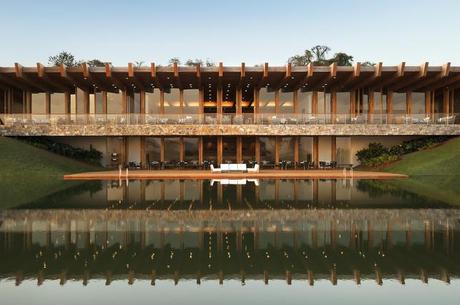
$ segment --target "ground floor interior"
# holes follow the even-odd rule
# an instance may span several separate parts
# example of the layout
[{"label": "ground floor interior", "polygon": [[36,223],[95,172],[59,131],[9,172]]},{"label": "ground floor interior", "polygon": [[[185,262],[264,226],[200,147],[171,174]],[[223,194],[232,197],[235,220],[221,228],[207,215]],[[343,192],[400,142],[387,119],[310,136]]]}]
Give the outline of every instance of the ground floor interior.
[{"label": "ground floor interior", "polygon": [[54,137],[53,141],[69,144],[75,147],[86,149],[93,148],[103,153],[102,165],[106,167],[118,167],[119,164],[124,165],[131,163],[138,164],[143,168],[148,168],[152,164],[170,164],[174,166],[179,163],[200,165],[205,162],[217,165],[224,163],[248,163],[257,162],[268,167],[277,167],[286,162],[295,166],[308,163],[317,168],[323,162],[330,162],[334,161],[338,164],[357,164],[356,152],[368,146],[369,143],[377,142],[389,147],[413,138],[409,136],[282,136],[207,136],[185,137],[176,136],[160,137],[149,137],[129,136],[127,137]]}]

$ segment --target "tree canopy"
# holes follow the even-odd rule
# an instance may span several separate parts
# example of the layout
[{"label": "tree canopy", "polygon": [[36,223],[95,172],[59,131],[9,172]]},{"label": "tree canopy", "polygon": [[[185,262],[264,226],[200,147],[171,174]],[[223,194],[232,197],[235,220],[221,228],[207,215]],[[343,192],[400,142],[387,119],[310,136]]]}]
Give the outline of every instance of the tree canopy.
[{"label": "tree canopy", "polygon": [[[353,56],[343,52],[339,52],[335,53],[332,57],[328,57],[328,53],[332,50],[330,47],[323,45],[317,45],[309,49],[305,50],[303,54],[291,56],[288,60],[288,62],[296,66],[304,66],[310,64],[321,66],[326,66],[335,63],[340,66],[351,66],[353,63]],[[363,63],[363,65],[372,66],[376,64],[371,62],[367,61]]]}]

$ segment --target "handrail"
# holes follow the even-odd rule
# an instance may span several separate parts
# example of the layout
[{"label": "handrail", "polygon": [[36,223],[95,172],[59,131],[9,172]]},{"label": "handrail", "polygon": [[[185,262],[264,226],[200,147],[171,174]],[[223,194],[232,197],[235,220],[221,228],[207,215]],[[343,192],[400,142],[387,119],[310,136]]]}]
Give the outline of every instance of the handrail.
[{"label": "handrail", "polygon": [[405,124],[446,125],[460,124],[460,114],[452,114],[438,113],[430,115],[422,114],[360,114],[356,115],[344,114],[276,114],[271,113],[259,114],[252,114],[248,113],[244,114],[227,113],[219,114],[212,114],[0,114],[0,125],[8,126],[23,125],[111,125],[115,126],[120,125],[319,125],[330,124],[334,125],[347,124]]}]

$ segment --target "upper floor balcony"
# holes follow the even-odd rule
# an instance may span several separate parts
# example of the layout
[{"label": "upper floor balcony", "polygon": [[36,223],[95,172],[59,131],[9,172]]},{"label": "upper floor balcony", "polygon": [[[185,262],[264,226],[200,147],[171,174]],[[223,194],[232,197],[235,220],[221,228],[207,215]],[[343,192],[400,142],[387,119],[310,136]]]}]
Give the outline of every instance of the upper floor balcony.
[{"label": "upper floor balcony", "polygon": [[275,114],[227,114],[177,114],[173,115],[159,114],[15,114],[0,115],[0,133],[4,135],[17,136],[31,135],[70,136],[161,136],[180,135],[184,136],[193,135],[207,136],[222,135],[353,135],[460,135],[460,115],[451,113],[421,114]]}]

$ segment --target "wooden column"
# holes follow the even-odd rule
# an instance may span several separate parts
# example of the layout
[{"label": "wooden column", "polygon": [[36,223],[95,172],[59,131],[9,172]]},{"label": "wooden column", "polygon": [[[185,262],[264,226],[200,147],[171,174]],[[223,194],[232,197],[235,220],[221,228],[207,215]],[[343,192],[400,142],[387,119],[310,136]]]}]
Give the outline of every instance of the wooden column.
[{"label": "wooden column", "polygon": [[[141,148],[140,146],[141,154],[141,165],[145,167],[146,167],[146,158],[145,141],[145,137],[141,137],[140,139],[141,143]],[[145,192],[141,193],[145,195]],[[144,185],[143,183],[142,185]]]},{"label": "wooden column", "polygon": [[449,92],[450,92],[448,88],[444,88],[443,91],[443,114],[448,115],[450,111],[449,110],[450,99],[449,98]]},{"label": "wooden column", "polygon": [[164,102],[164,91],[160,91],[160,114],[164,114],[165,113]]},{"label": "wooden column", "polygon": [[337,106],[337,94],[335,90],[332,90],[331,93],[331,117],[332,123],[334,123],[336,122]]},{"label": "wooden column", "polygon": [[180,155],[179,157],[179,161],[184,161],[184,139],[185,138],[181,137],[179,139],[179,151]]},{"label": "wooden column", "polygon": [[203,137],[200,137],[199,139],[198,148],[198,152],[199,164],[201,165],[203,162]]},{"label": "wooden column", "polygon": [[318,113],[318,93],[317,91],[313,91],[312,94],[312,113],[313,115],[317,115]]},{"label": "wooden column", "polygon": [[255,137],[255,158],[257,163],[260,163],[260,142],[259,137]]},{"label": "wooden column", "polygon": [[279,165],[279,156],[280,144],[281,138],[279,137],[275,137],[275,164],[278,165]]},{"label": "wooden column", "polygon": [[237,163],[242,163],[243,159],[242,154],[242,148],[243,138],[241,136],[237,136],[236,141],[236,157]]},{"label": "wooden column", "polygon": [[431,92],[429,91],[425,91],[425,115],[429,116],[430,114],[431,116]]},{"label": "wooden column", "polygon": [[375,98],[374,93],[373,91],[369,91],[368,96],[368,121],[371,122],[373,118],[372,117],[374,112],[375,102]]},{"label": "wooden column", "polygon": [[276,90],[275,93],[275,114],[280,114],[281,110],[280,112],[280,90]]},{"label": "wooden column", "polygon": [[314,166],[317,167],[318,167],[319,163],[319,138],[320,137],[316,136],[314,137],[313,138],[313,155],[312,157],[314,162]]},{"label": "wooden column", "polygon": [[165,146],[164,139],[163,136],[160,141],[160,161],[163,162],[165,161],[165,148],[164,150]]},{"label": "wooden column", "polygon": [[299,114],[300,112],[300,108],[298,98],[299,98],[298,95],[299,90],[295,90],[293,93],[293,103],[294,109],[293,109],[295,114]]},{"label": "wooden column", "polygon": [[46,94],[45,92],[45,114],[49,115],[50,113],[51,115],[51,95],[48,91]]},{"label": "wooden column", "polygon": [[217,139],[217,164],[219,168],[220,166],[221,163],[222,165],[223,143],[223,138],[222,136],[218,136]]},{"label": "wooden column", "polygon": [[412,93],[413,92],[409,91],[407,92],[406,93],[406,113],[407,115],[411,115],[412,113],[413,104]]},{"label": "wooden column", "polygon": [[331,161],[336,161],[336,136],[331,136]]},{"label": "wooden column", "polygon": [[146,104],[145,91],[141,90],[140,95],[140,114],[143,115],[146,113]]},{"label": "wooden column", "polygon": [[356,112],[356,91],[354,90],[350,92],[350,116],[353,117],[355,116]]},{"label": "wooden column", "polygon": [[235,99],[236,105],[236,112],[237,114],[241,114],[242,112],[242,92],[241,87],[238,86],[236,89],[236,101]]},{"label": "wooden column", "polygon": [[387,120],[388,122],[392,122],[393,106],[393,93],[392,91],[388,91],[387,93],[386,104],[386,108]]},{"label": "wooden column", "polygon": [[297,135],[294,139],[294,159],[295,165],[296,167],[299,161],[299,147],[300,139]]}]

